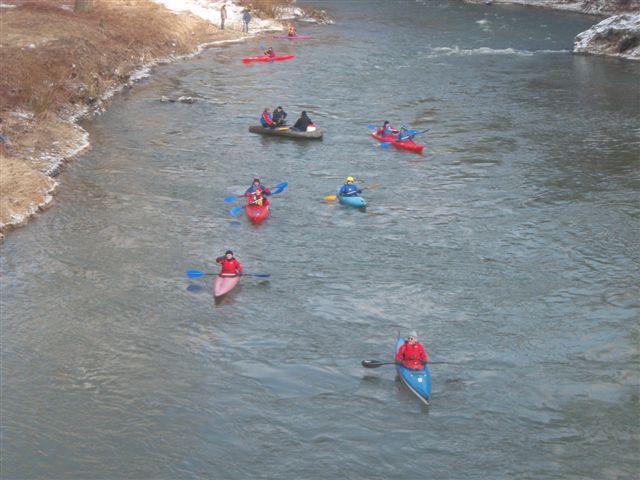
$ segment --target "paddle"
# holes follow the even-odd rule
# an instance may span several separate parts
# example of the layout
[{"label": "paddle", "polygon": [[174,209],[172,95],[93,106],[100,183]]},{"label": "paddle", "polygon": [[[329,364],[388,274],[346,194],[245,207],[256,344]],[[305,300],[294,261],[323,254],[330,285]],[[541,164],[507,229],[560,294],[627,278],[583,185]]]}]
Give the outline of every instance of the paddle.
[{"label": "paddle", "polygon": [[[361,363],[363,367],[368,368],[378,368],[384,365],[396,365],[402,363],[400,362],[383,362],[375,360],[363,360]],[[434,362],[429,361],[424,363],[428,364],[451,364],[451,362]]]},{"label": "paddle", "polygon": [[[271,194],[271,195],[281,193],[284,189],[288,187],[288,182],[284,182],[277,184]],[[224,203],[231,203],[237,200],[240,196],[238,195],[234,195],[226,197],[223,200]]]},{"label": "paddle", "polygon": [[[396,140],[400,142],[412,139],[415,135],[418,135],[429,131],[432,129],[427,129],[422,131],[408,130],[407,133],[410,133],[410,137],[407,137],[406,139],[400,140]],[[382,148],[386,148],[392,145],[394,143],[392,142],[383,142],[378,145]]]},{"label": "paddle", "polygon": [[[188,270],[186,273],[189,278],[199,278],[203,276],[208,276],[219,275],[219,273],[215,273],[205,272],[197,270]],[[271,274],[244,273],[237,275],[240,276],[249,276],[265,278],[271,276]]]},{"label": "paddle", "polygon": [[[383,184],[379,183],[377,184],[372,184],[361,188],[360,190],[373,189],[377,188]],[[329,195],[324,197],[324,200],[329,201],[333,201],[337,200],[337,195]]]}]

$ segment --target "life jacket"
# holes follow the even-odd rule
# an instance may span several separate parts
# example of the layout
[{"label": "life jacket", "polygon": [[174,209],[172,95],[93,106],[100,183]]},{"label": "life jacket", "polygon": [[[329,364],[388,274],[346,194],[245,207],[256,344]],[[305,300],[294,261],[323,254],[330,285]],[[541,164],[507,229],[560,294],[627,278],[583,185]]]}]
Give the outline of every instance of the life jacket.
[{"label": "life jacket", "polygon": [[273,123],[271,115],[267,112],[263,112],[263,113],[260,120],[262,125],[266,127],[267,126],[272,125]]},{"label": "life jacket", "polygon": [[242,267],[239,261],[234,258],[230,260],[225,257],[219,257],[216,261],[221,264],[222,269],[219,275],[237,275],[238,273],[242,273]]},{"label": "life jacket", "polygon": [[428,356],[425,350],[421,343],[410,344],[409,342],[405,342],[398,351],[395,358],[396,361],[402,361],[403,366],[412,369],[423,369],[423,362],[428,362]]}]

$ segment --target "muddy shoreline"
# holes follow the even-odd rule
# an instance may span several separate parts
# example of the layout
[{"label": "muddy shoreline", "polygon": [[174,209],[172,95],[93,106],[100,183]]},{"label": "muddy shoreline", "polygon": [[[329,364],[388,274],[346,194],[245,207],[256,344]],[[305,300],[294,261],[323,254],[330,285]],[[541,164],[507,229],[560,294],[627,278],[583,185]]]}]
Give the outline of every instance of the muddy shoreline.
[{"label": "muddy shoreline", "polygon": [[[31,217],[52,206],[59,175],[67,163],[91,147],[88,133],[78,125],[79,120],[98,114],[108,108],[110,98],[151,74],[151,69],[156,65],[173,62],[199,54],[205,49],[228,43],[245,41],[259,33],[243,34],[236,28],[219,29],[217,25],[185,12],[173,12],[160,5],[143,0],[133,8],[124,0],[114,0],[102,9],[97,7],[91,16],[75,15],[72,11],[73,0],[52,0],[47,5],[17,1],[15,8],[2,8],[3,22],[0,44],[14,51],[6,56],[8,63],[15,59],[15,69],[9,64],[0,105],[0,127],[3,137],[0,148],[0,236],[27,223]],[[126,55],[122,51],[123,43],[112,42],[107,36],[101,43],[91,44],[96,23],[102,27],[106,17],[110,23],[107,27],[125,38]],[[107,60],[91,62],[77,50],[97,48]],[[56,69],[66,69],[58,85],[49,72]],[[37,100],[44,97],[51,105],[38,105]],[[39,87],[39,83],[50,83],[49,92]],[[56,102],[52,92],[68,101]],[[16,85],[24,86],[31,89],[24,93]],[[282,28],[278,22],[272,22],[276,31]],[[138,29],[143,27],[145,38],[140,37]],[[25,56],[34,60],[23,62]]]}]

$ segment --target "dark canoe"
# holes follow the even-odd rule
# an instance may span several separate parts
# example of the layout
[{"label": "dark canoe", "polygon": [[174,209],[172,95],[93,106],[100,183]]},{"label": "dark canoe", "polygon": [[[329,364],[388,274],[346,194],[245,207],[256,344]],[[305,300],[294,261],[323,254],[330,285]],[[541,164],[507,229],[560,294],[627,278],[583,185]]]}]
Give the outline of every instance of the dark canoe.
[{"label": "dark canoe", "polygon": [[323,134],[323,130],[318,128],[314,131],[310,132],[304,132],[293,130],[287,127],[281,127],[273,129],[260,126],[249,126],[249,132],[267,135],[274,135],[302,139],[322,139]]}]

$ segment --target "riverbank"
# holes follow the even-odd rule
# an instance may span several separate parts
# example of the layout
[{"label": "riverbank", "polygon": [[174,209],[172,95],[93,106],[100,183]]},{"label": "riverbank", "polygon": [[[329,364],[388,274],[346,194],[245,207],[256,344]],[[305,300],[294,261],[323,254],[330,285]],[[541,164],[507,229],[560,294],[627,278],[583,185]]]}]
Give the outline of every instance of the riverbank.
[{"label": "riverbank", "polygon": [[463,0],[467,3],[494,4],[513,4],[534,7],[545,8],[604,16],[625,13],[631,13],[640,11],[640,1],[636,0],[535,0]]},{"label": "riverbank", "polygon": [[46,2],[12,2],[3,4],[0,40],[3,50],[3,73],[1,81],[0,111],[3,140],[0,155],[0,234],[25,223],[31,216],[52,204],[52,194],[58,184],[55,178],[65,162],[90,146],[88,136],[75,122],[82,116],[100,111],[113,93],[132,84],[139,69],[164,59],[169,60],[193,53],[203,44],[241,39],[244,35],[234,30],[220,30],[209,22],[187,13],[176,14],[148,0],[129,2],[122,0],[96,3],[91,13],[77,14],[73,12],[73,0],[53,0]]},{"label": "riverbank", "polygon": [[[79,118],[102,111],[113,93],[130,86],[145,75],[150,66],[197,53],[202,47],[227,42],[240,41],[264,30],[283,30],[283,25],[275,20],[257,18],[259,11],[256,4],[249,34],[242,33],[241,17],[243,6],[226,1],[228,16],[224,31],[219,28],[221,2],[210,2],[206,7],[193,1],[159,0],[121,0],[95,1],[93,9],[89,13],[78,14],[73,11],[74,0],[57,0],[37,1],[14,0],[1,3],[2,25],[0,41],[3,51],[3,74],[0,80],[0,129],[2,136],[0,147],[0,235],[27,222],[33,215],[51,206],[58,182],[56,178],[67,161],[90,146],[88,134],[75,123]],[[290,17],[297,17],[301,11],[289,8]],[[271,5],[279,2],[272,0],[265,3]]]}]

